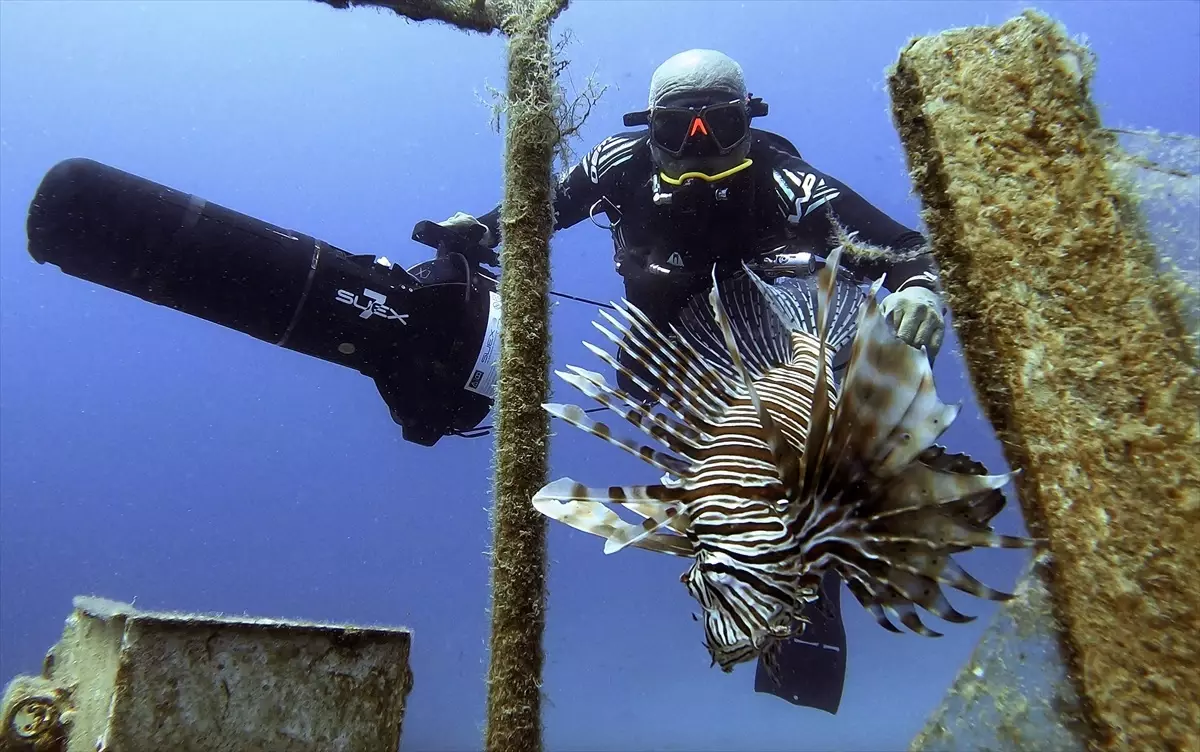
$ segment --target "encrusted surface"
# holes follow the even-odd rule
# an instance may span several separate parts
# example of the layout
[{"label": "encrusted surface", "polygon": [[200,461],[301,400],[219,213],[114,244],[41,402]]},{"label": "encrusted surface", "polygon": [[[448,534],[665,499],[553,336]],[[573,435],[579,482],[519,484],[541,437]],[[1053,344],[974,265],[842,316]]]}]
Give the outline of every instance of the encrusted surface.
[{"label": "encrusted surface", "polygon": [[1187,305],[1177,286],[1160,274],[1158,257],[1135,206],[1109,162],[1114,144],[1089,99],[1090,53],[1041,14],[1029,12],[1001,26],[964,29],[916,40],[904,49],[890,76],[893,114],[904,145],[977,395],[1003,442],[1010,464],[1025,471],[1017,486],[1031,531],[1049,537],[1055,564],[1050,583],[1055,611],[1064,629],[1067,659],[1097,746],[1119,749],[1200,749],[1200,535],[1200,391]]}]

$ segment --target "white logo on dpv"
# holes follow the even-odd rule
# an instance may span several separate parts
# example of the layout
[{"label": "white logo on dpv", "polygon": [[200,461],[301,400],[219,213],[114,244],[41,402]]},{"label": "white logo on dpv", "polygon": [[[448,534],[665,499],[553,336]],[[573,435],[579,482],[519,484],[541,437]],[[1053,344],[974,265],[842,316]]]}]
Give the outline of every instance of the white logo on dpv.
[{"label": "white logo on dpv", "polygon": [[359,318],[367,319],[375,315],[389,320],[397,320],[406,325],[409,314],[400,314],[386,304],[386,295],[364,288],[362,299],[356,294],[341,289],[337,291],[336,298],[339,302],[350,305],[360,310]]}]

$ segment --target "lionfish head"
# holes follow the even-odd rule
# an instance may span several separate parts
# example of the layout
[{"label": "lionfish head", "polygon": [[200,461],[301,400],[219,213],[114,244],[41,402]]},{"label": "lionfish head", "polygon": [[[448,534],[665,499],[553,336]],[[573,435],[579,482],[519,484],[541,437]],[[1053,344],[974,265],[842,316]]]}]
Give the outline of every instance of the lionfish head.
[{"label": "lionfish head", "polygon": [[[713,663],[728,673],[738,664],[755,660],[793,632],[795,620],[791,609],[779,604],[766,603],[751,585],[741,580],[727,567],[713,561],[710,554],[701,551],[693,564],[680,578],[690,594],[703,608],[704,645]],[[743,608],[737,604],[756,604],[759,608]]]},{"label": "lionfish head", "polygon": [[[535,508],[555,520],[606,539],[606,554],[630,546],[695,559],[681,580],[702,608],[706,647],[723,670],[763,655],[770,665],[771,648],[803,626],[802,608],[816,597],[812,584],[828,571],[836,572],[883,627],[896,631],[889,614],[920,634],[937,635],[917,617],[917,605],[953,623],[971,620],[953,609],[939,587],[944,584],[986,599],[1001,600],[1010,596],[982,585],[954,562],[952,555],[977,547],[1029,547],[1035,541],[994,534],[988,524],[1005,504],[1001,489],[1010,475],[990,475],[967,456],[950,454],[934,444],[959,412],[938,400],[926,355],[899,340],[875,303],[881,279],[867,293],[838,279],[839,248],[818,275],[816,287],[793,280],[768,285],[752,273],[712,286],[707,308],[699,297],[668,334],[633,305],[614,306],[620,318],[601,312],[611,329],[597,323],[595,328],[643,367],[648,380],[599,347],[585,343],[602,361],[654,397],[649,407],[593,372],[572,366],[557,375],[664,446],[666,452],[621,437],[574,405],[545,404],[550,413],[632,454],[666,474],[660,484],[590,487],[565,477],[546,485],[532,500]],[[840,389],[833,379],[834,355],[849,343],[850,360]],[[631,523],[613,510],[624,508],[642,517]]]}]

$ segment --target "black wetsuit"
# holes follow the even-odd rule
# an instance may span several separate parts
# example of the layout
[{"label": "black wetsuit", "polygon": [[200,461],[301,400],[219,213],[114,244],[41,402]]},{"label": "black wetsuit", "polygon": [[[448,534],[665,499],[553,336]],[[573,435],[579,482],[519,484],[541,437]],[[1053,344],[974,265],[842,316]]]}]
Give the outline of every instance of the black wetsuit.
[{"label": "black wetsuit", "polygon": [[[671,318],[694,293],[707,287],[713,262],[740,262],[780,250],[809,251],[824,257],[832,246],[832,216],[861,241],[898,251],[913,250],[927,243],[923,235],[891,219],[844,184],[807,163],[787,139],[766,131],[752,128],[751,167],[714,184],[693,181],[701,200],[690,201],[680,190],[657,179],[645,130],[622,133],[605,139],[559,179],[554,195],[555,231],[568,228],[592,216],[612,226],[616,268],[625,280],[627,298],[657,321]],[[888,273],[885,287],[893,292],[916,284],[937,291],[936,274],[930,254],[893,266],[846,258],[842,265],[858,276],[873,279]],[[494,244],[501,242],[498,207],[478,219],[490,228]],[[670,272],[653,273],[652,264]]]},{"label": "black wetsuit", "polygon": [[[652,160],[646,129],[613,135],[590,150],[579,163],[559,177],[554,196],[555,231],[568,228],[590,217],[611,226],[617,271],[624,278],[626,298],[659,325],[669,324],[695,294],[709,289],[713,263],[735,270],[742,262],[777,252],[809,252],[824,257],[834,245],[833,218],[861,241],[901,252],[919,249],[927,243],[923,234],[896,222],[841,182],[809,165],[787,139],[767,131],[752,128],[751,167],[712,184],[697,180],[681,190],[661,181]],[[842,266],[858,277],[874,280],[886,273],[885,287],[892,292],[917,285],[937,291],[937,277],[931,254],[923,254],[897,265],[845,258]],[[478,219],[489,227],[494,245],[500,241],[499,206]],[[621,388],[640,394],[625,378],[618,378]],[[621,357],[624,363],[646,376],[645,370]]]}]

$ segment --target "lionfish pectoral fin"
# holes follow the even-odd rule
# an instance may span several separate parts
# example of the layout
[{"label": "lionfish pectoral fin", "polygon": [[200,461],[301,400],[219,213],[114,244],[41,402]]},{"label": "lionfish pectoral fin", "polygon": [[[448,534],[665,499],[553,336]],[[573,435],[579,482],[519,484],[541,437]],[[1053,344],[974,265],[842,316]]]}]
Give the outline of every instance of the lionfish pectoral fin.
[{"label": "lionfish pectoral fin", "polygon": [[582,430],[622,449],[663,471],[677,475],[686,476],[690,473],[691,464],[670,454],[615,436],[607,424],[594,420],[581,408],[575,405],[550,403],[543,403],[542,407],[550,414],[561,419]]},{"label": "lionfish pectoral fin", "polygon": [[886,477],[904,467],[932,445],[954,423],[962,408],[962,403],[950,404],[943,403],[938,396],[933,384],[933,376],[926,360],[922,362],[924,371],[916,393],[907,410],[877,449],[873,470],[879,477]]},{"label": "lionfish pectoral fin", "polygon": [[623,306],[615,309],[625,319],[627,326],[606,312],[600,314],[622,335],[620,339],[594,321],[594,326],[642,367],[657,383],[651,393],[656,393],[704,421],[714,417],[728,395],[725,386],[709,365],[694,352],[676,342],[635,305],[622,299]]},{"label": "lionfish pectoral fin", "polygon": [[1013,594],[992,588],[982,583],[951,558],[950,557],[938,576],[941,581],[960,591],[983,599],[1001,602],[1013,599]]},{"label": "lionfish pectoral fin", "polygon": [[[532,502],[535,509],[547,517],[580,531],[620,543],[621,547],[628,545],[648,550],[680,556],[693,556],[693,546],[687,538],[679,535],[655,535],[646,533],[646,525],[627,522],[602,504],[614,500],[597,489],[590,489],[569,478],[562,478],[547,485],[534,496]],[[651,502],[626,502],[643,510]]]},{"label": "lionfish pectoral fin", "polygon": [[632,502],[630,506],[637,506],[637,511],[645,517],[640,525],[631,525],[619,534],[608,537],[603,551],[607,555],[616,553],[630,546],[636,547],[645,540],[655,535],[664,527],[674,527],[680,516],[678,506],[672,505],[659,508],[653,511],[649,510],[644,502]]},{"label": "lionfish pectoral fin", "polygon": [[701,433],[685,424],[669,418],[656,415],[630,395],[621,390],[610,387],[602,375],[577,366],[567,365],[571,373],[556,371],[556,375],[585,394],[611,410],[647,435],[665,445],[672,451],[683,454],[697,446],[696,442]]},{"label": "lionfish pectoral fin", "polygon": [[921,620],[913,604],[906,601],[898,600],[885,605],[885,609],[892,611],[899,619],[901,623],[915,633],[926,637],[937,638],[945,635],[926,626]]},{"label": "lionfish pectoral fin", "polygon": [[852,432],[845,451],[860,458],[877,477],[886,477],[902,467],[927,448],[950,426],[959,413],[959,407],[944,404],[937,395],[931,367],[925,354],[900,339],[883,313],[873,293],[859,312],[858,330],[841,390],[837,412],[838,434]]},{"label": "lionfish pectoral fin", "polygon": [[845,580],[848,589],[862,607],[872,614],[878,624],[885,629],[900,635],[903,631],[896,627],[889,619],[887,614],[867,585],[865,581],[857,576],[851,576]]},{"label": "lionfish pectoral fin", "polygon": [[1015,473],[1009,473],[993,475],[942,470],[915,461],[889,479],[884,489],[880,504],[867,518],[870,522],[881,521],[888,517],[915,511],[922,507],[931,507],[970,498],[977,504],[986,504],[993,508],[981,523],[998,513],[1004,504],[1002,493],[998,498],[986,493],[999,490],[1010,483]]}]

